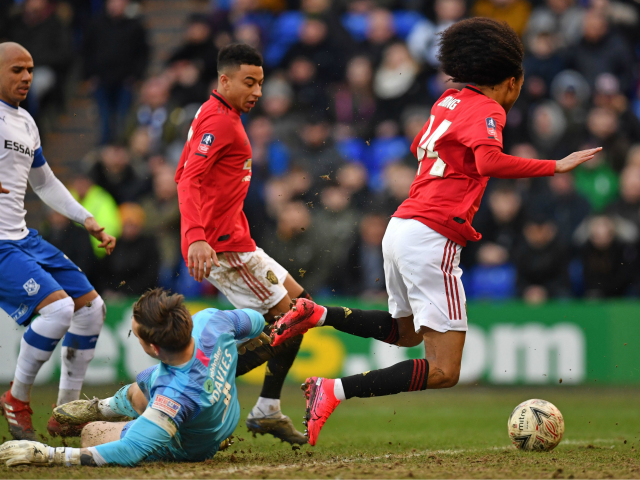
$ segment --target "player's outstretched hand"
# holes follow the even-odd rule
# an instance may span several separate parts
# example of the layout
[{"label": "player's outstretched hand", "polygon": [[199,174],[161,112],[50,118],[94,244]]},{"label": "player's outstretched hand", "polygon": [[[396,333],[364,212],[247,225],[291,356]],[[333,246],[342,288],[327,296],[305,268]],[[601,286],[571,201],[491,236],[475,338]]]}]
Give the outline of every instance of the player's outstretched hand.
[{"label": "player's outstretched hand", "polygon": [[592,159],[598,153],[602,150],[602,147],[598,147],[592,149],[575,152],[564,158],[556,162],[555,173],[565,173],[571,171],[579,165],[587,161]]},{"label": "player's outstretched hand", "polygon": [[100,226],[97,222],[94,217],[88,217],[85,221],[85,227],[89,234],[91,235],[101,242],[98,246],[100,248],[105,248],[106,253],[110,255],[114,249],[116,244],[116,238],[104,232],[105,228]]},{"label": "player's outstretched hand", "polygon": [[10,193],[10,191],[2,187],[1,181],[0,183],[0,194],[6,194]]},{"label": "player's outstretched hand", "polygon": [[189,273],[196,281],[200,282],[209,276],[213,265],[219,267],[220,265],[216,253],[210,245],[205,241],[196,241],[189,246],[188,253],[188,265]]},{"label": "player's outstretched hand", "polygon": [[41,465],[45,465],[49,463],[49,449],[47,445],[35,441],[19,440],[15,440],[6,442],[0,446],[0,462],[4,462],[8,466],[28,465],[32,464]]}]

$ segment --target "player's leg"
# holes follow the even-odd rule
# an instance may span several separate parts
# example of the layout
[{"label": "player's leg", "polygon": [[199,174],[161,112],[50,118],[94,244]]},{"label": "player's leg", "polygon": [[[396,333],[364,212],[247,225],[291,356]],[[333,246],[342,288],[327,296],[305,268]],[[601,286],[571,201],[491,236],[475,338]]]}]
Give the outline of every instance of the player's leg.
[{"label": "player's leg", "polygon": [[328,417],[342,400],[356,396],[365,398],[433,388],[448,388],[457,384],[467,326],[464,289],[460,280],[462,273],[459,262],[461,248],[441,235],[416,221],[403,221],[393,225],[395,233],[384,249],[390,310],[398,314],[413,312],[414,331],[422,336],[425,347],[425,358],[400,362],[390,367],[334,380],[312,377],[306,381],[306,393],[308,397],[307,420],[311,445],[315,443],[319,432]]},{"label": "player's leg", "polygon": [[123,422],[114,422],[96,421],[88,424],[82,429],[81,438],[81,448],[85,448],[92,447],[115,441],[120,440],[133,423],[135,421]]},{"label": "player's leg", "polygon": [[[32,252],[36,249],[39,241],[37,232],[33,231],[25,239],[14,242],[2,242],[0,249],[0,272],[11,272],[0,281],[0,307],[4,310],[18,323],[28,327],[22,339],[14,379],[10,391],[4,393],[0,399],[0,407],[8,422],[11,433],[17,439],[35,439],[31,418],[30,400],[32,387],[36,376],[43,364],[50,358],[55,347],[68,330],[73,316],[74,305],[72,300],[50,274],[41,267]],[[30,321],[36,314],[40,315]]]},{"label": "player's leg", "polygon": [[[291,300],[285,285],[291,285],[287,271],[259,248],[254,252],[218,252],[220,267],[212,270],[211,274],[207,279],[223,293],[236,308],[251,308],[263,314],[266,319],[272,319],[274,315],[288,310]],[[291,420],[280,411],[279,400],[282,384],[299,348],[300,339],[293,339],[283,348],[273,349],[267,345],[238,356],[237,372],[246,372],[272,358],[283,356],[282,363],[271,364],[267,367],[275,369],[276,375],[267,374],[268,379],[259,402],[251,411],[247,420],[247,426],[255,433],[270,433],[291,443],[306,443],[306,438],[294,428]],[[300,286],[297,293],[303,293]]]},{"label": "player's leg", "polygon": [[[299,351],[302,340],[302,334],[288,340],[286,347],[268,360],[262,390],[259,398],[250,415],[257,416],[263,416],[280,412],[280,396],[287,375]],[[299,298],[310,297],[288,272],[282,284],[288,292],[279,303],[270,309],[265,316],[265,320],[270,322],[276,317],[288,312],[293,298]]]},{"label": "player's leg", "polygon": [[[102,299],[90,284],[82,271],[67,257],[59,250],[38,236],[31,246],[30,252],[39,264],[73,300],[73,314],[62,342],[61,355],[61,373],[57,405],[61,405],[79,399],[82,385],[90,362],[94,356],[96,343],[103,326],[106,313],[106,308]],[[80,432],[69,432],[60,428],[59,424],[52,417],[48,424],[48,430],[51,435],[76,435]]]}]

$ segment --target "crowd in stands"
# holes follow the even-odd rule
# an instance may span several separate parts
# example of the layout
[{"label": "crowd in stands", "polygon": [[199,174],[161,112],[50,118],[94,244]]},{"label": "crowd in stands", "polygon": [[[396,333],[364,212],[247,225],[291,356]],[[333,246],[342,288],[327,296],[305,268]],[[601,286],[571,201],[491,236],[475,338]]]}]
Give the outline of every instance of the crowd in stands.
[{"label": "crowd in stands", "polygon": [[49,240],[67,252],[107,296],[138,294],[157,283],[189,295],[215,294],[212,286],[191,281],[180,254],[180,220],[174,175],[192,118],[215,86],[217,50],[233,40],[250,44],[264,52],[266,79],[258,106],[243,119],[253,150],[253,176],[245,207],[255,241],[315,296],[348,295],[385,299],[385,287],[381,243],[389,217],[407,196],[418,165],[408,146],[430,116],[430,107],[446,88],[454,86],[437,68],[438,34],[459,19],[483,15],[507,22],[521,35],[526,50],[525,81],[519,100],[508,116],[504,136],[505,153],[531,158],[559,159],[576,150],[603,145],[603,153],[571,174],[532,180],[491,180],[473,224],[484,238],[462,250],[463,279],[468,299],[523,299],[534,304],[554,299],[640,296],[640,3],[629,0],[212,0],[208,13],[192,15],[185,26],[183,43],[152,76],[147,69],[153,46],[144,25],[145,2],[131,3],[127,0],[0,0],[0,37],[22,43],[33,53],[36,67],[28,108],[37,114],[38,104],[48,93],[60,91],[74,58],[80,58],[84,79],[90,87],[100,112],[100,143],[82,162],[70,188],[119,241],[114,254],[107,259],[63,217],[51,212],[45,232]]}]

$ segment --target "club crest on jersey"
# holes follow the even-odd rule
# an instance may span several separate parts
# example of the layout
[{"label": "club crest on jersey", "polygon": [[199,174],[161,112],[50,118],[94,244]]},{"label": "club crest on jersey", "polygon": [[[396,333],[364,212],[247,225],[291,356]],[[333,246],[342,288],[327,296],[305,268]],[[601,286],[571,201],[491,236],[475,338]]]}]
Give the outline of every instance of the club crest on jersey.
[{"label": "club crest on jersey", "polygon": [[32,278],[31,277],[23,286],[29,297],[37,294],[40,288],[40,285]]},{"label": "club crest on jersey", "polygon": [[211,146],[215,139],[214,135],[210,134],[211,133],[207,133],[205,134],[204,134],[198,147],[199,151],[206,154],[209,150]]},{"label": "club crest on jersey", "polygon": [[181,405],[165,396],[161,395],[156,395],[155,399],[153,403],[152,408],[160,411],[168,415],[174,419],[181,407]]},{"label": "club crest on jersey", "polygon": [[486,118],[486,123],[488,135],[491,137],[497,137],[496,128],[496,124],[495,120],[491,117],[487,117],[489,118]]}]

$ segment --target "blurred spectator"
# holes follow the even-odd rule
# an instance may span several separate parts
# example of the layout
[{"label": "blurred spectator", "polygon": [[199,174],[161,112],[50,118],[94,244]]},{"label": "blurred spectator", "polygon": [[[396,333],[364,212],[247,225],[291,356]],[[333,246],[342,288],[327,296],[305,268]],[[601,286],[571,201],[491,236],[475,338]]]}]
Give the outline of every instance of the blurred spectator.
[{"label": "blurred spectator", "polygon": [[346,62],[345,57],[350,46],[338,43],[329,34],[328,25],[320,19],[312,17],[306,19],[302,24],[299,33],[299,41],[291,47],[283,60],[283,65],[287,66],[294,60],[298,58],[306,58],[315,66],[317,71],[316,78],[320,87],[326,87],[329,83],[341,80]]},{"label": "blurred spectator", "polygon": [[[72,186],[69,190],[76,200],[85,208],[92,213],[97,222],[102,226],[112,235],[117,238],[121,235],[122,226],[116,202],[108,192],[99,186],[95,185],[90,175],[82,171],[75,176]],[[94,253],[97,258],[102,258],[106,255],[104,249],[98,247],[100,242],[93,237],[90,238]]]},{"label": "blurred spectator", "polygon": [[293,163],[299,166],[303,169],[309,172],[314,182],[318,182],[319,177],[326,175],[332,176],[342,164],[343,160],[334,145],[330,135],[330,125],[325,115],[321,113],[307,117],[306,122],[302,127],[300,133],[300,139],[303,145],[293,157]]},{"label": "blurred spectator", "polygon": [[554,158],[559,159],[571,153],[570,147],[567,144],[565,134],[567,127],[567,121],[562,110],[558,104],[551,100],[547,100],[537,105],[533,110],[530,121],[530,136],[533,144],[542,158],[549,159]]},{"label": "blurred spectator", "polygon": [[399,121],[402,112],[407,106],[419,104],[426,96],[425,82],[420,76],[420,67],[413,59],[404,43],[395,43],[384,49],[382,61],[374,76],[373,89],[378,100],[377,105],[376,118],[378,122],[385,120]]},{"label": "blurred spectator", "polygon": [[306,204],[313,210],[313,221],[316,228],[327,239],[331,239],[329,243],[325,243],[323,250],[323,262],[327,264],[326,278],[332,288],[340,283],[340,277],[345,274],[336,266],[345,265],[348,258],[348,253],[356,238],[359,215],[350,204],[349,192],[333,182],[323,188],[320,194],[320,203],[313,202]]},{"label": "blurred spectator", "polygon": [[119,211],[122,227],[122,235],[118,242],[117,248],[106,260],[107,287],[106,296],[111,297],[118,295],[137,296],[152,288],[157,287],[160,258],[155,235],[148,235],[144,233],[145,215],[143,208],[139,205],[134,203],[125,203],[120,206]]},{"label": "blurred spectator", "polygon": [[[558,232],[558,238],[561,244],[566,247],[570,245],[575,231],[588,215],[591,211],[591,207],[587,199],[581,194],[576,191],[575,186],[574,178],[572,174],[569,173],[561,175],[556,175],[548,179],[551,196],[546,202],[552,204],[553,216]],[[544,198],[534,198],[531,202],[545,202]]]},{"label": "blurred spectator", "polygon": [[[207,100],[210,94],[208,85],[202,79],[200,68],[195,62],[189,60],[175,61],[167,73],[172,77],[173,83],[170,92],[170,103],[178,107],[183,107],[195,103],[198,107]],[[171,142],[173,138],[161,139],[167,143]],[[168,122],[168,125],[173,125],[173,122]],[[164,128],[165,132],[168,129]]]},{"label": "blurred spectator", "polygon": [[604,15],[593,9],[584,14],[582,38],[579,44],[568,52],[567,60],[570,67],[580,72],[587,80],[590,86],[594,88],[596,78],[603,73],[611,73],[618,78],[622,91],[629,91],[632,86],[633,74],[633,57],[629,48],[618,34],[611,30],[607,20]]},{"label": "blurred spectator", "polygon": [[376,100],[373,94],[373,74],[371,61],[366,56],[356,56],[349,61],[346,71],[346,84],[336,89],[332,111],[338,124],[350,125],[352,134],[357,136],[371,138],[371,122],[376,109]]},{"label": "blurred spectator", "polygon": [[171,287],[171,278],[175,276],[183,260],[180,251],[180,214],[176,186],[174,178],[175,172],[173,168],[165,163],[157,167],[153,174],[153,192],[142,199],[141,204],[144,211],[146,220],[144,230],[147,235],[156,236],[160,257],[159,272],[161,279],[161,284]]},{"label": "blurred spectator", "polygon": [[524,67],[526,74],[525,81],[530,82],[534,79],[541,79],[544,83],[545,89],[545,93],[548,92],[552,82],[556,75],[562,71],[564,67],[564,61],[558,53],[558,42],[556,37],[549,32],[545,31],[541,31],[537,33],[529,36],[526,45],[529,55],[525,58]]},{"label": "blurred spectator", "polygon": [[194,14],[189,17],[184,35],[183,44],[169,57],[168,64],[170,66],[176,62],[185,61],[193,62],[202,71],[203,79],[206,84],[217,77],[217,60],[218,50],[213,40],[212,31],[208,18],[204,15],[198,14]]},{"label": "blurred spectator", "polygon": [[418,62],[425,63],[434,68],[438,67],[437,55],[439,50],[437,45],[438,39],[438,35],[456,22],[464,18],[466,11],[466,5],[464,0],[436,0],[434,5],[435,19],[434,23],[425,19],[418,23],[411,31],[407,39],[407,45],[414,59]]},{"label": "blurred spectator", "polygon": [[531,10],[531,4],[526,0],[477,0],[472,7],[472,12],[473,16],[487,17],[506,22],[515,30],[517,34],[521,36],[524,32]]},{"label": "blurred spectator", "polygon": [[624,165],[628,151],[631,145],[630,139],[626,135],[625,130],[620,128],[620,123],[619,118],[615,111],[610,108],[600,107],[595,107],[589,113],[587,119],[587,128],[592,143],[603,147],[608,164],[617,172],[620,172]]},{"label": "blurred spectator", "polygon": [[90,173],[95,183],[106,190],[115,200],[119,204],[136,201],[141,195],[150,189],[149,182],[144,180],[137,174],[130,161],[130,156],[126,147],[121,144],[104,145],[100,150],[100,155],[98,160],[93,166]]},{"label": "blurred spectator", "polygon": [[633,223],[640,228],[640,166],[631,165],[625,168],[620,175],[620,198],[615,202],[610,205],[607,209],[607,213],[621,217]]},{"label": "blurred spectator", "polygon": [[631,283],[634,277],[634,271],[637,267],[638,251],[634,245],[623,242],[616,237],[616,231],[614,223],[609,216],[595,216],[588,222],[588,239],[582,249],[581,257],[584,271],[585,295],[590,298],[599,298],[625,295],[632,287]]},{"label": "blurred spectator", "polygon": [[365,36],[365,40],[359,45],[358,49],[360,53],[369,57],[373,63],[375,68],[382,60],[382,54],[387,47],[399,40],[395,31],[393,16],[391,12],[383,8],[376,8],[367,14],[367,24]]},{"label": "blurred spectator", "polygon": [[83,52],[85,78],[91,82],[99,110],[101,126],[101,143],[105,144],[122,135],[126,116],[132,101],[133,87],[136,81],[142,79],[147,67],[149,52],[145,29],[140,20],[136,18],[129,18],[125,15],[130,0],[106,0],[106,13],[94,19],[87,27],[85,34]]},{"label": "blurred spectator", "polygon": [[486,207],[480,209],[473,223],[475,229],[482,232],[483,237],[480,242],[469,243],[466,249],[463,249],[463,265],[470,266],[477,262],[487,265],[500,265],[509,261],[517,245],[522,239],[523,216],[522,207],[522,198],[512,182],[491,180],[492,185],[486,199]]},{"label": "blurred spectator", "polygon": [[55,90],[60,97],[63,92],[62,83],[65,79],[72,59],[71,33],[68,27],[56,16],[56,5],[49,0],[25,0],[20,14],[7,23],[7,38],[22,45],[31,53],[34,63],[33,79],[27,100],[26,105],[33,116],[37,117],[39,106],[45,96]]},{"label": "blurred spectator", "polygon": [[342,188],[347,192],[351,204],[359,211],[370,211],[378,207],[374,203],[374,198],[368,186],[368,177],[366,169],[362,164],[356,163],[348,163],[339,169],[336,176],[337,181]]},{"label": "blurred spectator", "polygon": [[601,211],[616,198],[618,191],[618,178],[615,172],[607,163],[605,153],[601,152],[592,160],[581,165],[574,171],[574,175],[577,191],[583,194],[589,201],[593,210],[597,212]]},{"label": "blurred spectator", "polygon": [[312,224],[310,209],[302,202],[291,202],[283,205],[277,216],[277,224],[274,230],[267,233],[261,242],[265,247],[265,252],[273,258],[290,272],[294,278],[304,285],[305,289],[315,295],[326,285],[328,270],[333,270],[336,266],[324,261],[325,251],[329,249],[320,229]]},{"label": "blurred spectator", "polygon": [[370,300],[386,300],[386,293],[384,271],[384,260],[382,254],[382,241],[389,221],[388,217],[375,213],[371,213],[364,216],[360,222],[359,229],[359,234],[356,241],[350,249],[346,266],[346,271],[342,273],[341,279],[340,294],[361,295]]},{"label": "blurred spectator", "polygon": [[529,19],[526,30],[526,38],[528,39],[541,33],[548,33],[553,35],[557,47],[564,47],[577,44],[582,36],[583,8],[576,5],[574,0],[546,0],[545,5],[538,6],[533,11]]},{"label": "blurred spectator", "polygon": [[[149,139],[151,153],[158,153],[164,144],[170,143],[176,135],[175,125],[170,121],[171,107],[169,103],[170,87],[168,79],[164,77],[151,77],[143,83],[140,93],[140,99],[137,106],[131,113],[126,123],[127,127],[126,135],[128,139],[134,131],[140,128],[146,129]],[[194,76],[190,81],[197,83],[198,72],[192,70],[186,74]],[[187,100],[194,100],[199,93],[191,94],[191,98],[187,97],[190,93],[183,91]],[[206,100],[205,89],[201,84],[200,99]],[[186,64],[180,62],[174,67],[177,69]],[[176,75],[180,74],[176,70]]]},{"label": "blurred spectator", "polygon": [[618,79],[613,74],[605,73],[600,75],[596,78],[595,89],[593,100],[594,105],[598,107],[608,109],[616,113],[618,120],[618,126],[617,130],[625,137],[634,142],[640,142],[640,119],[629,109],[629,100],[625,95],[621,93]]},{"label": "blurred spectator", "polygon": [[559,298],[568,297],[571,293],[568,272],[568,255],[558,236],[558,227],[551,217],[551,212],[545,212],[543,207],[538,206],[530,209],[523,227],[524,240],[516,248],[513,256],[517,271],[517,277],[518,289],[524,300],[529,303],[542,303],[550,298]]}]

